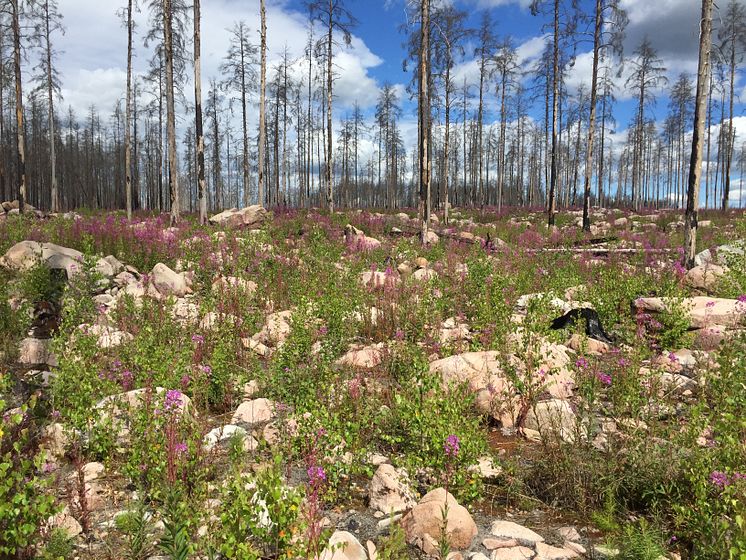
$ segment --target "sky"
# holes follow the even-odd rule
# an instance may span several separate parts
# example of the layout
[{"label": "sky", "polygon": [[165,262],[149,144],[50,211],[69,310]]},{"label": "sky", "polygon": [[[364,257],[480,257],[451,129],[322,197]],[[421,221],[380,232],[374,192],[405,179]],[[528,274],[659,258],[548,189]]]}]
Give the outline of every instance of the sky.
[{"label": "sky", "polygon": [[[82,116],[94,105],[104,113],[110,112],[118,100],[123,98],[126,75],[126,29],[118,15],[127,0],[58,0],[66,29],[65,35],[57,38],[58,66],[62,75],[62,106],[70,105]],[[338,75],[335,85],[335,118],[348,112],[356,101],[370,115],[381,87],[386,82],[393,84],[402,97],[404,113],[400,123],[405,143],[409,148],[416,144],[416,105],[408,99],[405,89],[412,75],[402,67],[405,57],[403,29],[408,25],[404,0],[347,0],[346,5],[358,21],[351,45],[334,52]],[[670,86],[681,72],[696,74],[700,8],[698,0],[620,0],[629,18],[624,44],[625,54],[630,55],[645,36],[651,41],[666,68]],[[521,69],[528,70],[543,48],[547,18],[531,15],[527,0],[432,0],[452,2],[469,14],[469,25],[477,28],[484,12],[489,10],[498,37],[510,36],[518,48]],[[213,77],[220,78],[219,67],[228,49],[230,28],[239,20],[244,20],[251,31],[253,41],[259,42],[259,0],[202,0],[202,53],[203,85]],[[267,0],[268,64],[271,72],[286,47],[301,66],[307,36],[307,11],[304,0]],[[627,63],[619,78],[615,78],[617,103],[615,114],[618,124],[613,136],[621,144],[635,104],[632,93],[623,86],[630,67]],[[581,83],[591,84],[592,42],[583,40],[577,45],[575,64],[567,70],[568,93],[572,94]],[[135,72],[141,74],[146,71],[151,52],[141,41],[147,29],[147,6],[143,5],[137,19]],[[738,76],[736,113],[737,146],[746,138],[746,74],[742,70]],[[478,82],[478,69],[474,56],[475,44],[470,44],[455,70],[457,81]],[[657,100],[651,111],[657,120],[662,121],[667,112],[668,99],[664,88],[656,92]],[[486,106],[486,123],[497,120],[496,107]],[[592,7],[590,0],[580,0],[590,14]],[[721,17],[716,13],[716,26]]]}]

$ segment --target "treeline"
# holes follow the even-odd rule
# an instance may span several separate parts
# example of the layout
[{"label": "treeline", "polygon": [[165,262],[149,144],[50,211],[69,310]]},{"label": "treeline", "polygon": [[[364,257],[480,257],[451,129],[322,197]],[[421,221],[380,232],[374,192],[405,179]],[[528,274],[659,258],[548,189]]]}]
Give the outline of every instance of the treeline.
[{"label": "treeline", "polygon": [[[129,32],[128,87],[114,108],[90,107],[86,114],[76,114],[61,98],[55,43],[65,24],[55,0],[0,0],[0,199],[24,198],[35,207],[58,210],[90,207],[139,209],[199,211],[201,172],[206,211],[250,204],[351,208],[415,206],[421,198],[421,132],[418,146],[407,149],[401,127],[403,95],[421,96],[424,85],[429,109],[417,127],[427,135],[428,202],[434,207],[480,205],[529,205],[554,209],[588,204],[640,207],[683,206],[686,201],[695,87],[692,75],[682,74],[668,85],[665,66],[647,39],[628,54],[621,49],[627,17],[616,0],[594,0],[581,12],[568,0],[534,0],[530,9],[545,23],[546,47],[531,68],[523,65],[514,42],[485,11],[477,29],[467,27],[467,14],[448,2],[428,7],[427,65],[422,69],[422,2],[411,2],[411,26],[402,28],[412,66],[412,82],[406,92],[383,83],[374,110],[366,113],[359,105],[342,112],[334,105],[334,56],[348,45],[356,23],[349,1],[325,0],[309,2],[307,44],[303,56],[293,58],[286,47],[273,67],[265,69],[267,32],[237,21],[230,31],[231,40],[218,76],[208,77],[203,95],[199,65],[199,3],[187,5],[184,0],[152,0],[141,7],[149,14],[149,26],[138,36],[132,23],[133,0],[122,8],[123,32]],[[742,181],[746,164],[746,144],[736,145],[733,121],[736,89],[746,47],[746,7],[736,0],[729,0],[714,19],[712,59],[706,115],[704,193],[707,206],[727,208],[734,176]],[[567,82],[575,51],[593,44],[594,64],[592,85],[571,89]],[[630,122],[617,122],[613,115],[619,86],[635,98],[636,109]],[[479,72],[475,82],[454,78],[456,66],[474,58]],[[131,71],[133,50],[149,52],[149,71],[143,76]],[[669,92],[664,124],[656,117],[655,93],[664,87]],[[626,70],[623,85],[615,74],[623,63]],[[261,109],[263,127],[250,126]],[[628,130],[620,145],[615,130]],[[177,128],[175,112],[184,118]]]}]

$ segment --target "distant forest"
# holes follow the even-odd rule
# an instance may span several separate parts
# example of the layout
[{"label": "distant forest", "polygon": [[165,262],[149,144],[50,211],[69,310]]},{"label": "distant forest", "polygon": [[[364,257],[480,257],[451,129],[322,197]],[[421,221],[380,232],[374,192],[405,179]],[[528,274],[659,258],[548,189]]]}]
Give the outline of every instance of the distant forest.
[{"label": "distant forest", "polygon": [[[121,99],[109,114],[92,107],[87,114],[75,114],[62,100],[55,41],[64,28],[64,16],[55,0],[0,0],[0,199],[9,201],[20,197],[35,207],[55,211],[79,208],[172,211],[210,211],[245,205],[340,208],[425,206],[534,206],[553,210],[583,205],[611,205],[635,208],[684,207],[687,197],[697,76],[682,74],[668,85],[662,61],[647,39],[629,53],[620,49],[627,17],[616,0],[595,0],[595,9],[578,11],[570,0],[533,0],[531,11],[545,22],[546,46],[535,67],[519,67],[514,42],[498,33],[486,10],[477,29],[466,28],[466,13],[447,3],[410,2],[411,18],[401,37],[410,46],[411,92],[420,107],[418,147],[407,150],[401,136],[402,100],[392,84],[383,84],[372,119],[359,106],[342,114],[334,105],[334,56],[345,48],[355,27],[354,2],[342,0],[309,1],[306,57],[292,60],[287,52],[268,73],[264,0],[256,4],[262,15],[260,32],[236,21],[220,74],[203,85],[200,66],[200,5],[179,0],[152,0],[139,7],[149,12],[149,27],[136,35],[133,24],[134,0],[121,7],[122,33],[128,33],[128,80]],[[746,165],[746,144],[736,145],[733,121],[737,78],[746,50],[746,6],[732,0],[715,8],[705,114],[703,190],[705,206],[727,208],[731,189],[740,188]],[[594,39],[593,86],[568,93],[564,78],[579,38]],[[624,85],[637,102],[632,123],[614,122],[615,89],[612,77],[622,61],[633,69]],[[465,46],[476,44],[480,76],[476,86],[453,80],[452,69],[463,58]],[[139,40],[151,53],[149,74],[137,78],[132,71],[132,51]],[[654,90],[669,88],[665,120],[654,120],[651,110]],[[620,126],[629,127],[623,146],[611,146],[610,133]],[[496,118],[487,125],[484,106],[498,107]],[[377,147],[373,153],[360,153],[363,139]],[[259,113],[259,128],[248,126],[252,112]]]}]

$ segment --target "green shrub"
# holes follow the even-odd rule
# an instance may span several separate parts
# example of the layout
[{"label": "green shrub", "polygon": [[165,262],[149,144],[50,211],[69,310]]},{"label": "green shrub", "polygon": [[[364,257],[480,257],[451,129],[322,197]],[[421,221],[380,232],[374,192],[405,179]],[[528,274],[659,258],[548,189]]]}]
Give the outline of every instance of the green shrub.
[{"label": "green shrub", "polygon": [[[40,529],[47,518],[55,513],[54,498],[46,492],[47,481],[40,476],[45,463],[44,456],[36,447],[34,414],[38,411],[36,397],[33,397],[16,412],[4,413],[0,418],[0,556],[22,556],[28,548],[40,541]],[[5,402],[0,399],[0,411],[5,409]]]}]

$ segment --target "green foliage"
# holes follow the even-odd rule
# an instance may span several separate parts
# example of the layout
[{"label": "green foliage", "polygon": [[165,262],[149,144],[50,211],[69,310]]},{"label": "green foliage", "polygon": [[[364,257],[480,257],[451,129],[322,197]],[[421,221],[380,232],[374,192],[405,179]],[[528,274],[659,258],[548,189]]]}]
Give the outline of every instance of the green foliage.
[{"label": "green foliage", "polygon": [[[476,463],[477,458],[486,452],[486,441],[480,417],[474,411],[474,398],[465,387],[443,388],[438,375],[430,374],[423,362],[418,369],[402,373],[402,384],[395,394],[388,410],[382,412],[383,428],[380,435],[382,442],[393,451],[403,456],[405,465],[413,472],[425,467],[435,473],[445,473],[448,459],[444,449],[444,443],[449,435],[457,435],[460,441],[460,450],[456,458],[449,490],[458,497],[465,500],[471,500],[477,497],[480,489],[478,476],[466,470],[468,466]],[[432,481],[434,486],[442,485],[443,481],[436,478]]]},{"label": "green foliage", "polygon": [[28,315],[28,303],[15,310],[11,308],[10,299],[13,294],[10,273],[4,269],[0,268],[0,364],[6,363],[12,363],[17,352],[17,343],[23,332],[24,327],[23,318]]},{"label": "green foliage", "polygon": [[74,550],[74,545],[64,529],[58,528],[54,528],[51,533],[40,556],[41,560],[66,560],[72,557]]},{"label": "green foliage", "polygon": [[409,550],[406,541],[406,535],[400,523],[396,522],[392,520],[389,526],[389,533],[379,540],[377,548],[377,558],[380,560],[408,560],[410,557]]},{"label": "green foliage", "polygon": [[224,486],[222,496],[222,509],[220,513],[220,523],[216,533],[217,548],[227,559],[250,560],[263,558],[263,552],[279,557],[288,552],[293,545],[293,536],[297,533],[302,496],[299,492],[284,485],[282,481],[280,458],[275,458],[273,464],[262,471],[254,478],[237,473],[229,477]]},{"label": "green foliage", "polygon": [[127,560],[145,560],[151,555],[152,549],[150,536],[151,528],[147,510],[144,503],[141,501],[136,503],[133,509],[115,518],[117,529],[124,534],[127,547],[126,554]]},{"label": "green foliage", "polygon": [[[743,435],[746,431],[746,419],[742,413],[746,404],[746,363],[743,359],[746,349],[746,336],[741,335],[722,348],[718,361],[719,369],[707,376],[704,398],[693,410],[690,428],[678,445],[689,445],[694,451],[683,466],[684,479],[680,487],[671,488],[666,495],[669,505],[676,514],[677,534],[693,545],[693,558],[739,559],[746,555],[746,481],[743,467],[746,463],[746,449],[743,445]],[[706,445],[698,444],[703,433]]]},{"label": "green foliage", "polygon": [[33,267],[21,274],[19,285],[21,297],[33,303],[44,301],[57,301],[61,298],[65,283],[65,275],[63,271],[56,269],[50,269],[48,265],[43,261],[40,258]]},{"label": "green foliage", "polygon": [[[54,498],[46,492],[47,480],[39,476],[45,462],[44,454],[38,451],[34,435],[36,427],[33,416],[37,411],[37,399],[33,395],[30,400],[14,412],[0,416],[0,556],[22,555],[27,548],[39,542],[41,526],[49,516],[55,513]],[[0,399],[0,411],[5,409],[5,402]]]},{"label": "green foliage", "polygon": [[657,560],[665,556],[665,549],[663,545],[663,539],[657,530],[648,523],[644,518],[635,523],[628,523],[624,526],[622,534],[619,541],[619,546],[620,554],[615,557],[621,560]]},{"label": "green foliage", "polygon": [[679,300],[671,299],[667,305],[665,311],[659,314],[657,318],[662,326],[659,331],[655,334],[661,349],[677,349],[681,347],[684,339],[685,334],[689,328],[689,314]]},{"label": "green foliage", "polygon": [[166,500],[166,507],[163,515],[164,531],[159,542],[159,548],[170,560],[186,560],[190,555],[192,551],[192,547],[188,532],[188,527],[186,521],[185,505],[180,501],[178,496],[174,494]]}]

